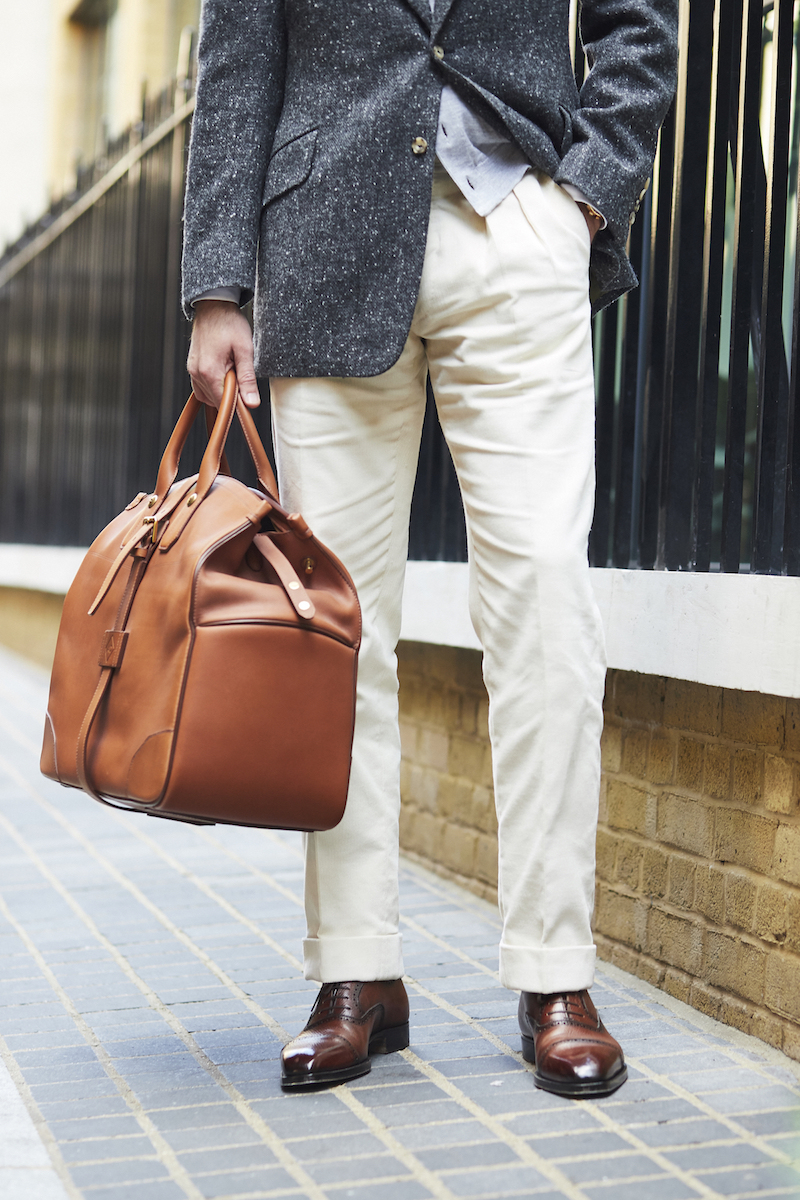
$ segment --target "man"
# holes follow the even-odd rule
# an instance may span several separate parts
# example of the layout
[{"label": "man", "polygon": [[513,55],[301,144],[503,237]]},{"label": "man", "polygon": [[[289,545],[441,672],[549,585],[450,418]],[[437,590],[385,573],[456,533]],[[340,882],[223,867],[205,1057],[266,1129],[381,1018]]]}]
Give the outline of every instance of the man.
[{"label": "man", "polygon": [[594,489],[594,412],[589,285],[598,308],[636,284],[624,250],[629,223],[650,173],[658,131],[673,94],[677,40],[677,0],[583,0],[582,35],[591,69],[578,95],[569,54],[567,0],[204,0],[186,204],[183,290],[188,314],[196,311],[189,368],[198,397],[217,405],[225,370],[235,366],[244,403],[258,404],[250,329],[238,306],[254,295],[255,372],[269,377],[282,497],[347,564],[358,589],[364,617],[351,783],[345,817],[336,829],[307,836],[305,974],[323,984],[306,1029],[282,1051],[285,1088],[339,1082],[369,1071],[369,1056],[408,1045],[408,1001],[404,990],[397,892],[399,765],[396,659],[409,514],[429,374],[461,487],[468,528],[472,620],[483,645],[499,828],[500,978],[518,992],[523,1053],[539,1087],[567,1096],[605,1096],[627,1078],[622,1050],[601,1023],[589,995],[595,955],[591,932],[604,663],[601,627],[590,587],[586,552]]}]

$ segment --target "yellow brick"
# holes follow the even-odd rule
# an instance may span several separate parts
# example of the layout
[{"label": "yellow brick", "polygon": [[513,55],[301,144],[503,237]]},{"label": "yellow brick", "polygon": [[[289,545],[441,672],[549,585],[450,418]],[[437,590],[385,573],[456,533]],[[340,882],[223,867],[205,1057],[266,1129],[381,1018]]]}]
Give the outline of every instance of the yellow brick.
[{"label": "yellow brick", "polygon": [[649,745],[647,765],[647,777],[650,782],[657,784],[669,784],[673,782],[675,770],[675,742],[668,737],[653,735]]},{"label": "yellow brick", "polygon": [[718,799],[728,799],[731,793],[732,755],[730,750],[727,746],[714,743],[706,744],[703,789],[708,796]]},{"label": "yellow brick", "polygon": [[489,708],[488,699],[484,694],[477,699],[476,706],[475,727],[477,736],[482,739],[488,741],[489,737]]},{"label": "yellow brick", "polygon": [[441,847],[445,824],[444,820],[426,812],[418,811],[412,815],[411,826],[407,833],[410,842],[403,842],[404,848],[415,851],[424,857],[437,862],[441,860]]},{"label": "yellow brick", "polygon": [[648,953],[660,961],[680,969],[694,976],[699,975],[702,965],[702,931],[695,921],[669,913],[654,907],[649,910],[647,917],[647,937],[646,948]]},{"label": "yellow brick", "polygon": [[785,699],[760,693],[724,689],[722,700],[722,733],[735,741],[779,747],[783,745],[786,703]]},{"label": "yellow brick", "polygon": [[660,850],[651,847],[647,847],[644,854],[642,876],[642,890],[645,895],[656,898],[665,897],[668,883],[668,856]]},{"label": "yellow brick", "polygon": [[717,868],[706,865],[699,865],[695,877],[695,903],[698,911],[716,924],[722,924],[724,920],[724,906],[725,876],[723,872]]},{"label": "yellow brick", "polygon": [[710,983],[751,1001],[760,1002],[763,996],[766,955],[761,948],[741,941],[736,937],[713,930],[708,930],[706,937],[705,979]]},{"label": "yellow brick", "polygon": [[472,807],[473,786],[469,780],[448,775],[440,775],[438,783],[436,812],[449,820],[455,819],[459,824],[469,825]]},{"label": "yellow brick", "polygon": [[648,733],[643,730],[634,729],[626,732],[623,739],[622,769],[627,773],[641,780],[645,779],[646,774],[647,752],[649,737]]},{"label": "yellow brick", "polygon": [[788,699],[786,703],[785,734],[784,743],[786,751],[800,752],[800,699]]},{"label": "yellow brick", "polygon": [[662,987],[668,969],[646,956],[640,956],[636,970],[636,974],[654,987]]},{"label": "yellow brick", "polygon": [[483,747],[483,754],[480,777],[477,782],[486,787],[493,789],[494,785],[493,770],[493,763],[490,744],[485,743]]},{"label": "yellow brick", "polygon": [[617,849],[617,839],[609,831],[598,827],[596,843],[596,873],[598,878],[612,883],[615,878],[615,869]]},{"label": "yellow brick", "polygon": [[601,774],[598,804],[598,821],[603,824],[608,824],[608,804],[607,800],[608,778],[603,774]]},{"label": "yellow brick", "polygon": [[671,727],[693,732],[716,735],[720,730],[721,710],[721,689],[683,680],[667,679],[664,712],[664,724]]},{"label": "yellow brick", "polygon": [[416,751],[418,731],[418,727],[414,724],[410,722],[401,720],[400,724],[401,750],[403,758],[410,761],[416,761]]},{"label": "yellow brick", "polygon": [[786,948],[800,954],[800,893],[793,891],[787,891],[786,902]]},{"label": "yellow brick", "polygon": [[763,799],[766,808],[777,813],[790,813],[797,806],[797,767],[793,761],[767,754],[765,761]]},{"label": "yellow brick", "polygon": [[757,896],[752,926],[753,932],[766,941],[782,944],[787,940],[787,889],[770,883],[758,883]]},{"label": "yellow brick", "polygon": [[452,735],[449,740],[448,770],[454,775],[459,775],[476,782],[480,781],[483,769],[483,763],[485,747],[480,741],[456,735]]},{"label": "yellow brick", "polygon": [[472,877],[474,873],[478,836],[476,832],[448,822],[444,831],[440,862],[462,876]]},{"label": "yellow brick", "polygon": [[697,864],[692,859],[678,855],[671,855],[669,859],[669,870],[668,899],[676,907],[687,910],[693,908],[694,898],[694,887]]},{"label": "yellow brick", "polygon": [[680,787],[700,792],[702,789],[703,765],[705,747],[703,743],[682,736],[678,743],[675,783]]},{"label": "yellow brick", "polygon": [[411,765],[408,773],[405,797],[417,806],[430,812],[435,812],[437,807],[438,787],[440,777],[439,773],[417,765]]},{"label": "yellow brick", "polygon": [[651,830],[652,822],[651,809],[655,799],[652,795],[619,779],[608,779],[606,796],[608,811],[608,822],[612,827],[631,831],[646,835]]},{"label": "yellow brick", "polygon": [[761,796],[761,781],[762,773],[760,752],[749,749],[740,748],[734,751],[733,758],[733,799],[750,804],[756,804],[760,802]]},{"label": "yellow brick", "polygon": [[793,826],[782,824],[778,828],[775,840],[775,857],[773,869],[774,874],[792,884],[800,885],[800,826]]},{"label": "yellow brick", "polygon": [[642,902],[616,891],[604,884],[599,884],[597,891],[595,910],[595,925],[598,930],[606,935],[636,948],[640,946],[639,926],[640,922],[638,909],[641,908]]},{"label": "yellow brick", "polygon": [[670,968],[666,970],[663,981],[661,985],[664,991],[675,998],[680,1000],[685,1003],[689,1003],[691,991],[691,979],[682,973]]},{"label": "yellow brick", "polygon": [[741,929],[749,930],[752,926],[755,914],[757,891],[756,882],[750,877],[739,871],[731,871],[726,874],[725,883],[725,912],[726,922]]},{"label": "yellow brick", "polygon": [[441,772],[448,771],[448,751],[449,739],[447,733],[429,728],[422,728],[419,732],[417,748],[417,756],[420,763]]},{"label": "yellow brick", "polygon": [[496,834],[497,826],[496,810],[492,791],[479,785],[472,787],[472,794],[470,808],[470,824],[483,832]]},{"label": "yellow brick", "polygon": [[784,1054],[796,1061],[800,1061],[800,1028],[789,1026],[781,1026],[783,1037],[781,1042],[770,1042],[770,1044],[775,1045],[782,1050]]},{"label": "yellow brick", "polygon": [[454,666],[454,672],[452,679],[458,686],[485,696],[485,688],[482,672],[482,655],[480,651],[468,649],[459,649],[455,651],[453,662]]},{"label": "yellow brick", "polygon": [[765,1001],[768,1008],[795,1021],[800,1021],[800,957],[773,950],[768,957],[765,986]]},{"label": "yellow brick", "polygon": [[706,1015],[718,1020],[722,1020],[722,998],[716,990],[705,983],[695,980],[692,984],[690,1004],[695,1008]]},{"label": "yellow brick", "polygon": [[755,1011],[751,1004],[736,997],[726,995],[722,999],[721,1016],[724,1023],[745,1033],[753,1033],[753,1023]]},{"label": "yellow brick", "polygon": [[640,886],[642,856],[643,852],[641,845],[622,839],[618,847],[616,868],[618,880],[633,890],[638,890]]},{"label": "yellow brick", "polygon": [[714,817],[713,810],[694,798],[665,793],[658,799],[657,820],[657,832],[658,840],[681,849],[707,857],[710,855],[713,839]]},{"label": "yellow brick", "polygon": [[615,671],[610,681],[606,703],[612,713],[619,718],[661,724],[663,719],[665,680],[661,677],[623,671]]},{"label": "yellow brick", "polygon": [[747,867],[762,874],[767,871],[771,863],[775,841],[775,821],[743,810],[724,808],[718,808],[716,814],[714,851],[713,856],[717,861],[728,862]]},{"label": "yellow brick", "polygon": [[639,954],[636,950],[620,945],[613,945],[613,949],[609,960],[617,967],[622,970],[632,974],[637,974],[640,968],[641,962],[641,958]]},{"label": "yellow brick", "polygon": [[475,694],[470,692],[461,692],[459,696],[460,704],[457,730],[468,737],[477,736],[477,714],[479,701]]},{"label": "yellow brick", "polygon": [[601,740],[602,768],[604,772],[616,773],[621,769],[622,759],[622,727],[605,722]]},{"label": "yellow brick", "polygon": [[488,883],[496,886],[498,879],[498,852],[497,839],[486,834],[480,834],[478,838],[475,862],[475,872],[478,878]]}]

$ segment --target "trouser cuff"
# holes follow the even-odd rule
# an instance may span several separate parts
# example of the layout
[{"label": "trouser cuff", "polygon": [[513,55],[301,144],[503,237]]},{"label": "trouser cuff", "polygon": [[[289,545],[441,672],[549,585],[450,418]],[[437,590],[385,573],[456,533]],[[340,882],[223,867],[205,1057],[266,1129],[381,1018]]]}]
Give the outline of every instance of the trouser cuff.
[{"label": "trouser cuff", "polygon": [[304,978],[322,983],[338,982],[355,980],[364,982],[397,979],[403,977],[402,938],[399,934],[358,938],[338,938],[326,937],[305,939],[303,943],[304,957]]},{"label": "trouser cuff", "polygon": [[512,990],[542,993],[549,993],[584,990],[593,984],[596,953],[595,945],[553,948],[509,946],[501,942],[499,955],[500,969],[500,981],[503,986]]}]

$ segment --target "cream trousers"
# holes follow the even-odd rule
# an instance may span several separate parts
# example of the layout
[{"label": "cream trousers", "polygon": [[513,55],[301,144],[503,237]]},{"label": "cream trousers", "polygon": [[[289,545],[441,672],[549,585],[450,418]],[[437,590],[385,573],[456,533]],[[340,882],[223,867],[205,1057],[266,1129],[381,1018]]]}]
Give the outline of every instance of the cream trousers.
[{"label": "cream trousers", "polygon": [[426,375],[430,373],[442,428],[454,461],[464,503],[468,533],[471,617],[483,649],[499,834],[500,976],[508,988],[542,992],[582,989],[592,983],[595,954],[591,931],[605,662],[602,631],[589,580],[587,545],[594,499],[594,397],[588,290],[589,235],[582,213],[566,191],[531,171],[489,217],[478,217],[437,164],[423,277],[409,337],[397,364],[377,378],[271,379],[276,448],[283,503],[302,512],[315,533],[347,564],[358,590],[364,618],[351,782],[345,817],[334,830],[307,835],[305,896],[308,936],[304,943],[306,978],[324,981],[392,979],[403,975],[397,880],[400,752],[396,661],[411,504],[425,404]]}]

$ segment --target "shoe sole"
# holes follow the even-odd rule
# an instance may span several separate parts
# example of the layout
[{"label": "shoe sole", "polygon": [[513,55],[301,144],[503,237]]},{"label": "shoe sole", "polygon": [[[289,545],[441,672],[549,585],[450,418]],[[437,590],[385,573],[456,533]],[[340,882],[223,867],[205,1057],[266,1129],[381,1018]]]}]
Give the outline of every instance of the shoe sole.
[{"label": "shoe sole", "polygon": [[574,1098],[592,1098],[610,1095],[625,1083],[628,1077],[627,1068],[624,1064],[616,1074],[608,1079],[583,1081],[555,1080],[540,1074],[536,1068],[535,1050],[533,1038],[521,1034],[523,1059],[534,1066],[533,1079],[536,1087],[556,1095]]},{"label": "shoe sole", "polygon": [[310,1089],[322,1086],[339,1084],[363,1076],[371,1071],[370,1056],[374,1054],[387,1054],[406,1049],[409,1044],[409,1024],[404,1025],[381,1031],[373,1035],[369,1043],[366,1059],[346,1067],[325,1071],[309,1072],[303,1075],[290,1075],[282,1074],[281,1085],[284,1090]]}]

